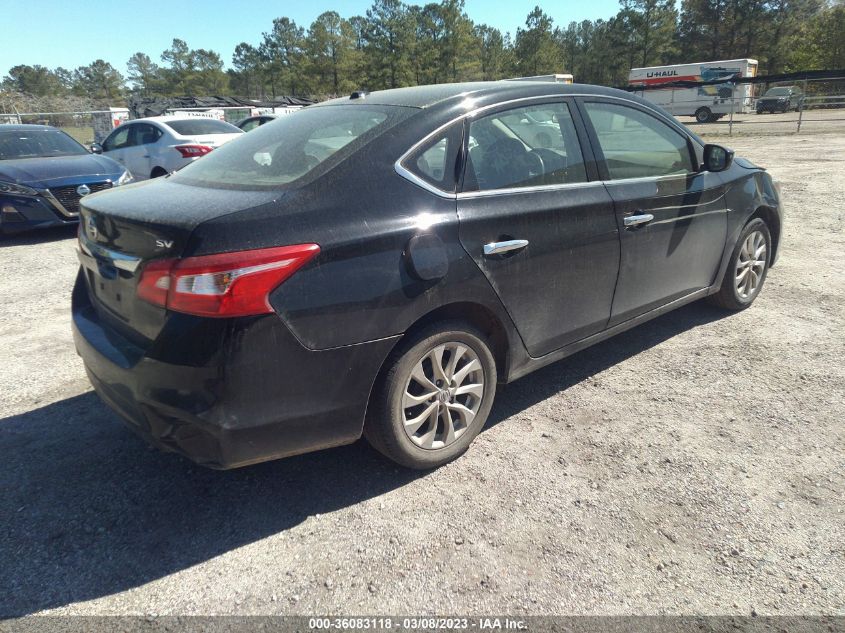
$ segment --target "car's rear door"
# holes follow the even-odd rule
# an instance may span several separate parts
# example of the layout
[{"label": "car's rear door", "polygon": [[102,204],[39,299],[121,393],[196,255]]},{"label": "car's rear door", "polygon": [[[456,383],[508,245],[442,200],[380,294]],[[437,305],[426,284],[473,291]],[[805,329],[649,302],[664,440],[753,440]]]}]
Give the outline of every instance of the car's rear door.
[{"label": "car's rear door", "polygon": [[600,98],[579,98],[578,103],[584,114],[584,122],[590,136],[599,169],[615,205],[622,250],[621,266],[612,309],[611,326],[637,316],[662,305],[708,287],[714,282],[724,249],[727,230],[727,214],[722,181],[718,174],[699,170],[698,161],[690,136],[649,109],[630,102]]},{"label": "car's rear door", "polygon": [[619,237],[612,201],[597,175],[581,121],[571,99],[557,97],[538,100],[526,100],[471,115],[465,128],[466,166],[457,204],[461,242],[491,283],[514,322],[530,354],[536,358],[604,329],[609,318],[620,255]]}]

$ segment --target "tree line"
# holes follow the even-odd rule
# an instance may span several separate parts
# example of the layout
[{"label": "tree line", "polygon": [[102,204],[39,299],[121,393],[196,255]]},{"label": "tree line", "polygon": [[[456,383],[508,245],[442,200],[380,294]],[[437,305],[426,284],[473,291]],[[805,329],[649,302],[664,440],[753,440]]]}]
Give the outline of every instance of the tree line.
[{"label": "tree line", "polygon": [[631,67],[750,57],[760,60],[760,74],[808,69],[845,68],[845,1],[836,0],[682,0],[679,8],[673,0],[622,0],[615,17],[558,25],[537,5],[513,34],[473,20],[465,11],[464,0],[443,0],[422,5],[407,4],[399,0],[376,0],[364,15],[345,18],[333,11],[323,12],[307,29],[286,17],[277,17],[256,42],[242,42],[235,47],[228,70],[219,52],[192,48],[179,38],[155,60],[147,53],[137,51],[127,62],[125,75],[101,58],[74,70],[24,65],[13,66],[0,85],[3,89],[41,96],[76,95],[111,101],[129,95],[234,95],[261,98],[289,95],[322,97],[345,94],[356,89],[372,90],[424,84],[570,72],[578,82],[606,85],[624,85]]}]

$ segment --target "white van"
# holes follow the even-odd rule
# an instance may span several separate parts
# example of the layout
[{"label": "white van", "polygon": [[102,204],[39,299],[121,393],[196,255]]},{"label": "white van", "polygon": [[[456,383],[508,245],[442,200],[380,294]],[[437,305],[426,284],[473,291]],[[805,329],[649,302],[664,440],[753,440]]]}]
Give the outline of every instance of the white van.
[{"label": "white van", "polygon": [[727,83],[720,83],[703,86],[640,90],[633,91],[638,95],[660,106],[675,116],[694,116],[700,124],[717,120],[732,112],[751,112],[753,107],[753,86],[749,84],[733,84],[727,81],[734,77],[754,77],[757,73],[758,61],[753,59],[726,60],[631,69],[629,76],[629,86],[636,88],[648,87],[680,81],[709,81],[725,79]]}]

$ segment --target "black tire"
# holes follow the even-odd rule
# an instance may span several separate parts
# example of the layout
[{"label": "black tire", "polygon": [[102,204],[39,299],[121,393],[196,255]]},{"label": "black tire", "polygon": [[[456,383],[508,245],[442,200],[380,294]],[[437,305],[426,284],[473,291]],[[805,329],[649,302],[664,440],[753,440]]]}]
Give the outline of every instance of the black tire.
[{"label": "black tire", "polygon": [[164,169],[160,167],[156,167],[152,170],[150,178],[152,178],[150,179],[166,176],[168,172]]},{"label": "black tire", "polygon": [[[402,341],[387,360],[371,399],[364,428],[364,436],[375,449],[398,464],[413,469],[432,469],[452,461],[463,453],[486,423],[495,395],[497,374],[495,360],[483,334],[465,323],[458,321],[449,321],[430,326]],[[420,410],[410,407],[403,407],[406,390],[411,388],[411,373],[418,365],[425,366],[427,356],[441,346],[451,344],[463,345],[474,353],[476,359],[458,357],[458,362],[467,361],[456,368],[454,375],[459,374],[459,369],[477,360],[481,368],[472,372],[477,376],[482,376],[483,393],[476,404],[472,395],[455,397],[466,399],[457,403],[476,409],[475,415],[465,427],[455,431],[456,438],[446,444],[446,422],[441,416],[445,406],[435,397],[416,406],[420,408],[435,407],[436,420],[433,415],[419,416],[427,419],[420,429],[432,429],[433,438],[441,437],[441,447],[424,448],[416,443],[405,430],[405,414],[416,415]],[[448,369],[450,357],[442,357]],[[433,366],[429,357],[428,368]]]},{"label": "black tire", "polygon": [[707,123],[711,121],[713,116],[711,110],[706,107],[702,107],[697,110],[694,115],[697,122],[700,123]]},{"label": "black tire", "polygon": [[[771,260],[772,246],[771,234],[767,225],[761,218],[755,218],[744,227],[734,248],[719,292],[709,297],[710,302],[725,309],[736,311],[749,308],[763,288]],[[746,296],[742,296],[737,286],[737,272],[741,263],[740,258],[746,241],[751,234],[757,232],[762,235],[766,248],[762,272],[754,290]],[[745,274],[750,274],[750,270]]]}]

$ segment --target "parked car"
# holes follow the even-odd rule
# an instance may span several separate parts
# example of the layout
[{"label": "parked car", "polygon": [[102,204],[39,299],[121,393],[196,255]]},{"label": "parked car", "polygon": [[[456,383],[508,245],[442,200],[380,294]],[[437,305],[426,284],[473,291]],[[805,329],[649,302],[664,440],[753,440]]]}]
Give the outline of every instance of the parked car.
[{"label": "parked car", "polygon": [[276,119],[278,117],[274,114],[263,114],[260,115],[249,117],[235,123],[236,126],[245,132],[247,132]]},{"label": "parked car", "polygon": [[109,158],[93,155],[79,143],[61,130],[45,125],[6,125],[0,125],[0,234],[14,233],[30,229],[78,223],[79,201],[83,196],[129,182],[131,178],[125,168]]},{"label": "parked car", "polygon": [[101,146],[94,145],[93,150],[114,159],[125,166],[137,181],[158,177],[174,172],[242,134],[242,130],[231,124],[216,119],[201,117],[163,116],[133,120],[119,126],[104,140]]},{"label": "parked car", "polygon": [[776,113],[777,112],[786,112],[791,110],[798,111],[804,99],[804,95],[800,89],[794,86],[783,86],[779,87],[770,88],[763,96],[758,99],[756,106],[756,111],[758,115],[764,112]]},{"label": "parked car", "polygon": [[[706,297],[727,309],[740,310],[752,305],[779,250],[782,223],[779,191],[767,172],[721,146],[706,144],[658,107],[625,92],[593,86],[522,82],[486,82],[397,89],[327,101],[263,126],[171,176],[84,199],[81,266],[73,293],[73,336],[94,388],[134,429],[156,445],[214,467],[227,468],[353,442],[363,435],[383,454],[408,467],[430,469],[465,452],[488,418],[498,384],[508,382],[675,308]],[[549,110],[558,124],[551,146],[532,146],[536,135],[516,131],[507,121],[536,121],[546,132]]]}]

